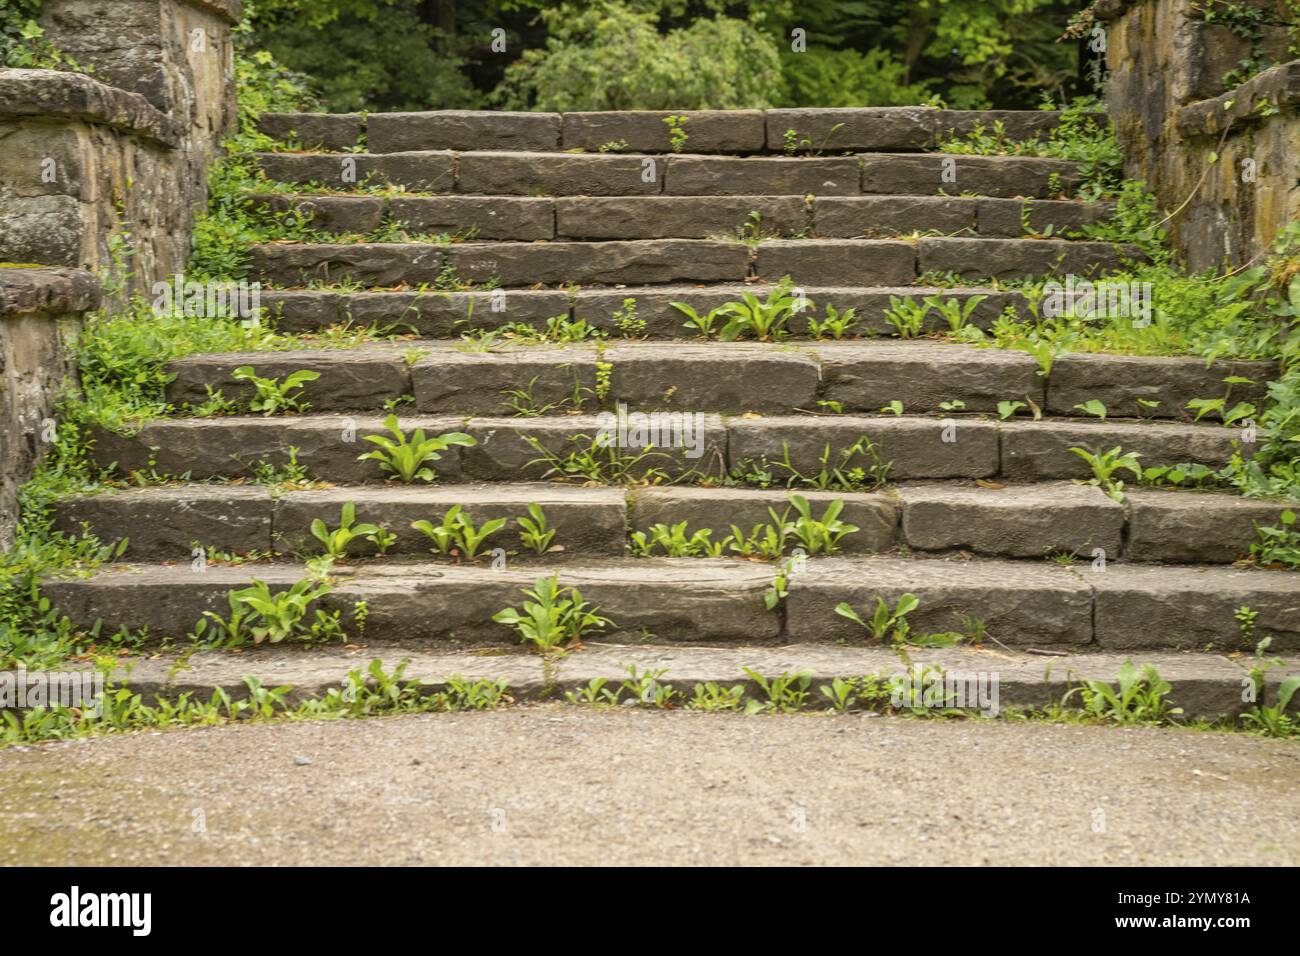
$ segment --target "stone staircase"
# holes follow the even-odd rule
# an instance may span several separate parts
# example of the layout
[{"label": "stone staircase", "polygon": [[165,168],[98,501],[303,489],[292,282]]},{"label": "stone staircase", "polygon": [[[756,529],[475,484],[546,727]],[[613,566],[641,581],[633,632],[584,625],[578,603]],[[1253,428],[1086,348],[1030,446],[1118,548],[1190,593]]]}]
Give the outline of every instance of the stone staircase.
[{"label": "stone staircase", "polygon": [[[915,594],[914,631],[955,631],[980,618],[988,636],[980,649],[911,650],[913,660],[1015,675],[1010,703],[1058,700],[1066,675],[1111,678],[1125,656],[1160,666],[1185,708],[1208,715],[1239,712],[1246,665],[1225,655],[1250,649],[1233,614],[1248,605],[1280,653],[1300,647],[1300,591],[1291,575],[1236,566],[1260,524],[1275,523],[1283,506],[1226,495],[1129,487],[1122,503],[1085,484],[1092,472],[1071,447],[1139,452],[1143,464],[1226,463],[1241,430],[1191,421],[1186,402],[1222,393],[1224,377],[1271,378],[1268,363],[1076,354],[1059,356],[1045,377],[1027,353],[897,337],[883,316],[893,297],[983,298],[969,317],[981,329],[1026,301],[991,281],[1053,271],[1087,277],[1137,252],[1060,236],[1111,214],[1110,205],[1056,199],[1080,181],[1074,163],[1030,157],[946,156],[932,150],[944,136],[1001,120],[1012,137],[1037,136],[1057,121],[1050,113],[976,113],[908,108],[684,113],[265,115],[262,129],[294,149],[259,156],[267,180],[307,187],[251,197],[272,211],[302,210],[325,232],[366,233],[397,220],[415,234],[460,233],[454,242],[271,242],[252,249],[251,273],[280,329],[309,332],[340,324],[410,327],[418,339],[334,349],[200,355],[174,362],[169,401],[200,404],[212,389],[239,401],[253,393],[231,373],[244,364],[273,379],[307,368],[321,374],[302,388],[305,414],[155,419],[133,437],[99,434],[94,454],[103,465],[184,477],[187,481],[64,500],[59,523],[131,542],[122,561],[91,576],[48,582],[49,598],[76,621],[179,638],[254,578],[285,588],[302,577],[314,518],[334,527],[344,504],[398,536],[383,558],[358,539],[321,604],[348,619],[366,602],[361,654],[423,660],[422,676],[518,674],[512,632],[490,619],[537,579],[557,571],[615,624],[559,666],[566,687],[628,665],[676,667],[691,680],[743,680],[743,663],[851,677],[891,656],[834,608]],[[782,462],[811,476],[867,436],[872,449],[844,455],[862,491],[795,489],[821,508],[842,498],[844,519],[859,527],[836,557],[810,557],[788,576],[786,597],[769,611],[764,599],[780,564],[743,559],[631,557],[628,533],[687,520],[689,529],[747,529],[786,507],[785,471],[768,488],[723,481]],[[666,447],[631,468],[681,483],[603,485],[555,472],[618,409],[702,413],[697,457]],[[749,291],[762,298],[785,275],[821,310],[854,308],[860,321],[846,341],[811,340],[799,315],[781,342],[693,338],[675,301],[704,313]],[[438,518],[458,503],[477,521],[508,519],[486,546],[520,550],[515,519],[540,504],[563,552],[464,562],[435,557],[411,521]],[[405,431],[467,432],[477,443],[443,452],[435,484],[390,482],[373,461],[358,460],[393,409]],[[238,662],[278,680],[355,666],[337,647],[306,655],[262,648]],[[564,345],[492,343],[491,332],[516,322],[542,330],[553,316],[585,321],[609,337]],[[257,465],[293,462],[306,468],[316,487],[268,487],[250,482]],[[192,547],[275,557],[193,567]],[[230,665],[199,655],[192,666],[235,689]],[[1004,399],[1038,407],[1042,418],[997,416]],[[1111,411],[1104,422],[1076,407],[1097,398]],[[926,285],[936,273],[960,277],[957,288]],[[665,116],[685,116],[677,146]],[[486,330],[488,345],[459,340],[469,330]]]}]

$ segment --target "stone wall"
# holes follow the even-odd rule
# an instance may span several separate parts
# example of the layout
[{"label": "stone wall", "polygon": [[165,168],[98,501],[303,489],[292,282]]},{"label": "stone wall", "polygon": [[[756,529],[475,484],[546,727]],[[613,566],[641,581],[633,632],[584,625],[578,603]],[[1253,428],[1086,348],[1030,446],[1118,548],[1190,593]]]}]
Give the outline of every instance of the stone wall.
[{"label": "stone wall", "polygon": [[62,385],[74,375],[71,348],[83,313],[99,305],[99,282],[88,272],[72,269],[25,269],[0,265],[0,548],[8,548],[17,515],[17,494],[20,483],[29,477],[45,444],[49,439],[55,400]]},{"label": "stone wall", "polygon": [[1266,251],[1283,224],[1300,219],[1300,191],[1296,177],[1300,143],[1300,88],[1296,86],[1300,61],[1286,62],[1229,91],[1222,78],[1252,54],[1283,62],[1288,58],[1287,6],[1284,0],[1242,0],[1242,5],[1260,9],[1266,22],[1255,39],[1242,38],[1224,23],[1204,21],[1197,0],[1100,0],[1091,9],[1106,30],[1107,94],[1110,115],[1126,157],[1126,175],[1148,183],[1164,210],[1177,212],[1168,224],[1175,249],[1190,269],[1239,264]]},{"label": "stone wall", "polygon": [[8,544],[16,517],[16,489],[30,474],[48,437],[47,423],[60,391],[75,373],[68,348],[85,311],[113,304],[185,269],[195,213],[207,203],[207,170],[236,121],[232,31],[242,12],[238,0],[45,0],[42,20],[48,38],[94,71],[93,76],[45,70],[0,70],[0,547]]}]

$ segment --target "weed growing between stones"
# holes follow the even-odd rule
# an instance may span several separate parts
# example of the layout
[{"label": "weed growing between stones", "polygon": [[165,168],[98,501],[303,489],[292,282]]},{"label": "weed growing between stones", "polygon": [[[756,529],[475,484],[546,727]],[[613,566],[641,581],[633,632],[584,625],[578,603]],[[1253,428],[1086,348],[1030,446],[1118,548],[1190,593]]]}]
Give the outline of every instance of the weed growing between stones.
[{"label": "weed growing between stones", "polygon": [[205,702],[188,691],[173,700],[159,699],[150,704],[124,684],[107,688],[100,707],[83,709],[58,705],[0,711],[0,744],[23,744],[49,740],[79,739],[111,733],[155,729],[214,726],[238,722],[262,722],[270,720],[342,719],[399,714],[493,709],[512,703],[506,681],[468,680],[455,675],[441,684],[403,679],[409,662],[404,660],[391,672],[386,672],[377,658],[364,670],[350,670],[341,688],[331,688],[324,696],[295,703],[290,701],[291,686],[265,687],[258,677],[244,677],[244,694],[237,697],[217,687]]},{"label": "weed growing between stones", "polygon": [[[240,695],[217,687],[205,701],[190,693],[149,703],[125,683],[109,686],[100,707],[87,709],[57,705],[0,711],[0,745],[19,745],[150,729],[220,726],[239,722],[293,721],[495,709],[516,703],[507,681],[453,676],[440,683],[405,679],[406,659],[389,673],[377,658],[364,669],[350,670],[342,685],[319,697],[294,701],[291,686],[266,687],[258,677],[246,676]],[[806,670],[766,675],[753,668],[742,668],[748,680],[730,685],[713,681],[696,682],[689,696],[666,680],[667,669],[641,670],[629,664],[626,677],[616,685],[599,676],[561,695],[568,704],[599,709],[630,706],[758,715],[864,712],[915,718],[975,719],[977,705],[968,699],[964,705],[946,690],[945,670],[932,664],[900,673],[816,678]],[[1060,702],[1042,707],[1003,707],[997,712],[1006,719],[1071,724],[1112,724],[1254,734],[1282,738],[1300,738],[1300,720],[1288,709],[1300,685],[1300,676],[1283,681],[1270,704],[1259,703],[1236,719],[1181,719],[1181,709],[1171,702],[1171,687],[1150,664],[1140,667],[1128,661],[1114,682],[1091,680],[1069,689]],[[556,665],[562,652],[553,645],[540,698],[556,698]],[[1263,658],[1267,640],[1260,645],[1252,678],[1262,697],[1264,672],[1282,662]],[[1083,705],[1070,706],[1077,696]]]},{"label": "weed growing between stones", "polygon": [[[1012,155],[1048,157],[1079,162],[1082,176],[1077,198],[1095,200],[1117,195],[1122,178],[1123,154],[1108,122],[1097,122],[1091,114],[1104,111],[1104,104],[1094,98],[1081,98],[1061,107],[1060,123],[1043,139],[1012,139],[998,120],[991,129],[978,123],[968,135],[940,140],[938,148],[941,152],[971,155]],[[1049,96],[1044,108],[1052,106]]]}]

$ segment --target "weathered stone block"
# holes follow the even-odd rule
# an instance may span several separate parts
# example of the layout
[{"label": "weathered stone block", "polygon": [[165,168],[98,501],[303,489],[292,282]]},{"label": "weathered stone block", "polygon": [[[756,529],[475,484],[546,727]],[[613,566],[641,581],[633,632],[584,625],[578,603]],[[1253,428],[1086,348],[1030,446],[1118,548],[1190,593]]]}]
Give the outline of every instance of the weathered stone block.
[{"label": "weathered stone block", "polygon": [[321,149],[337,151],[356,146],[365,128],[365,115],[358,113],[337,114],[333,113],[281,113],[270,112],[259,115],[258,126],[260,131],[282,143],[294,142],[306,149]]},{"label": "weathered stone block", "polygon": [[814,234],[818,236],[852,238],[896,235],[933,230],[947,233],[973,229],[975,224],[975,201],[971,199],[921,196],[864,196],[858,197],[817,198],[813,203]]},{"label": "weathered stone block", "polygon": [[738,281],[744,279],[748,265],[748,251],[742,243],[701,240],[651,240],[619,242],[559,242],[540,244],[498,243],[457,243],[447,248],[447,258],[462,279],[485,281],[495,278],[504,286],[525,286],[537,283],[661,283],[679,281]]},{"label": "weathered stone block", "polygon": [[1069,191],[1077,186],[1081,178],[1076,164],[1061,160],[1032,157],[1021,157],[892,153],[888,154],[862,154],[859,158],[862,165],[862,192],[869,194],[940,194],[974,193],[991,196],[1014,197],[1018,196],[1047,197],[1062,189]]},{"label": "weathered stone block", "polygon": [[445,261],[442,247],[433,244],[365,243],[336,245],[299,243],[272,243],[251,247],[250,274],[265,282],[286,286],[300,286],[312,281],[331,282],[355,281],[370,286],[388,286],[435,282]]},{"label": "weathered stone block", "polygon": [[821,343],[814,347],[823,367],[823,398],[840,402],[845,411],[875,414],[892,401],[901,401],[908,413],[940,411],[941,403],[958,401],[965,404],[960,410],[967,412],[995,410],[998,402],[1010,396],[1029,396],[1042,406],[1044,388],[1034,360],[1024,353],[968,348],[930,342],[896,341],[878,341],[867,343]]},{"label": "weathered stone block", "polygon": [[471,151],[486,150],[540,151],[556,150],[559,140],[559,115],[554,113],[454,110],[424,112],[374,113],[367,118],[367,143],[375,153],[450,149]]},{"label": "weathered stone block", "polygon": [[858,161],[851,157],[821,159],[776,157],[729,158],[710,156],[669,156],[665,161],[664,193],[670,195],[696,196],[737,195],[854,195],[859,193]]},{"label": "weathered stone block", "polygon": [[748,343],[732,343],[724,347],[676,343],[669,345],[616,345],[606,349],[603,359],[613,365],[610,392],[611,400],[626,403],[630,409],[663,408],[694,412],[788,411],[812,407],[818,391],[819,368],[814,356],[791,351],[777,351]]},{"label": "weathered stone block", "polygon": [[[788,449],[790,463],[802,474],[815,475],[822,469],[888,466],[888,479],[979,477],[996,475],[998,468],[997,432],[994,423],[975,420],[949,420],[914,418],[878,418],[835,416],[819,419],[816,431],[810,430],[808,417],[777,417],[758,419],[731,418],[728,422],[728,461],[732,469],[765,459],[770,462],[782,461]],[[876,458],[864,452],[845,457],[843,453],[865,436],[875,446]]]},{"label": "weathered stone block", "polygon": [[704,238],[723,235],[742,236],[754,213],[759,217],[759,228],[765,233],[792,234],[801,232],[806,227],[806,212],[803,198],[791,196],[683,197],[654,196],[650,197],[556,199],[557,228],[559,237],[581,239]]},{"label": "weathered stone block", "polygon": [[962,550],[1005,557],[1040,558],[1051,552],[1077,553],[1087,559],[1099,547],[1112,559],[1118,557],[1125,518],[1123,507],[1095,488],[1064,482],[988,487],[963,484],[901,485],[896,489],[902,503],[902,539],[909,547],[920,550]]},{"label": "weathered stone block", "polygon": [[760,277],[774,281],[788,275],[798,285],[890,286],[910,284],[916,277],[916,248],[907,242],[884,240],[824,240],[771,240],[762,242],[757,250],[756,271]]},{"label": "weathered stone block", "polygon": [[467,152],[458,156],[457,191],[465,194],[553,196],[658,194],[664,173],[663,158],[616,155],[544,154],[521,152]]},{"label": "weathered stone block", "polygon": [[428,233],[443,233],[481,239],[498,239],[524,241],[555,238],[555,212],[553,200],[543,198],[522,198],[449,196],[432,197],[394,198],[389,205],[391,218],[417,232]]},{"label": "weathered stone block", "polygon": [[658,153],[674,151],[669,125],[663,119],[672,116],[686,117],[680,128],[688,137],[684,149],[692,153],[740,153],[761,152],[764,145],[764,113],[759,110],[700,110],[673,112],[638,111],[576,112],[562,114],[562,148],[595,150],[609,144],[623,143],[623,149],[637,152]]}]

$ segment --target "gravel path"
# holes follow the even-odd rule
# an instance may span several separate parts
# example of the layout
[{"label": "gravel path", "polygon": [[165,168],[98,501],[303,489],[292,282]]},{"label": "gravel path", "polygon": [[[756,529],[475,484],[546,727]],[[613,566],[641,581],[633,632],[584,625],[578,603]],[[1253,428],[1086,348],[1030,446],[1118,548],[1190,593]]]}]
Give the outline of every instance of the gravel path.
[{"label": "gravel path", "polygon": [[229,727],[135,735],[0,751],[0,862],[15,864],[584,864],[1299,864],[1300,860],[1300,747],[1294,743],[1218,733],[977,721],[928,721],[859,715],[762,717],[674,712],[589,711],[543,704],[494,712]]}]

